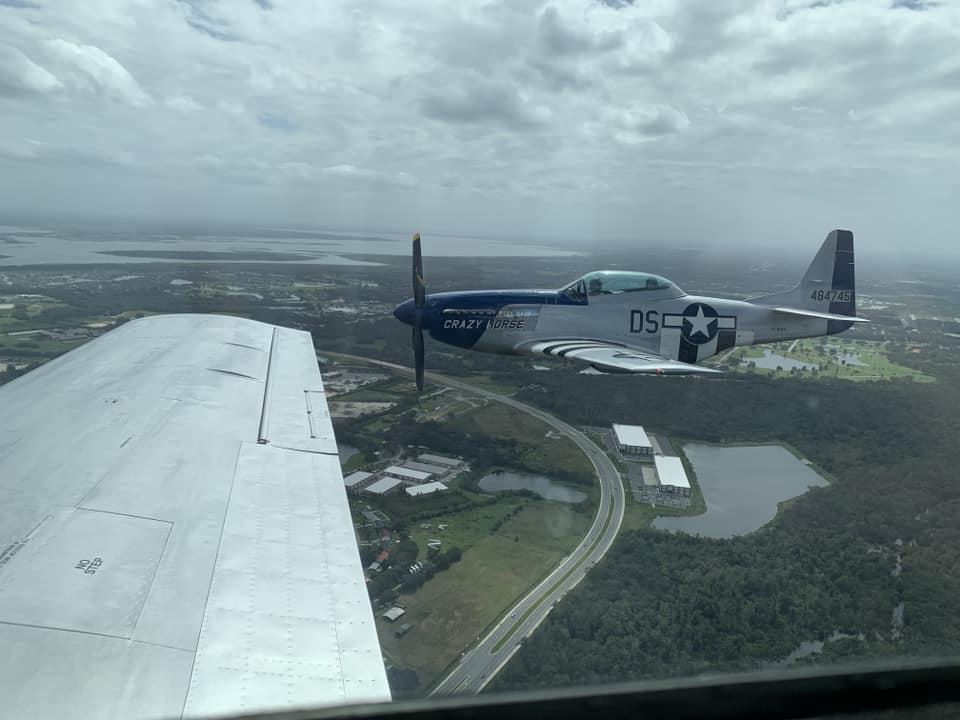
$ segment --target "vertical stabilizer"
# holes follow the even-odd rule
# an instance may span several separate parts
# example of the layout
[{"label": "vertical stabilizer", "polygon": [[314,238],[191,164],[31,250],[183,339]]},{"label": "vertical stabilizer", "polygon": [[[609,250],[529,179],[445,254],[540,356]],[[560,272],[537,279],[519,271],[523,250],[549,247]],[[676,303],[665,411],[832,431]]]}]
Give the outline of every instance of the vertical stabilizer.
[{"label": "vertical stabilizer", "polygon": [[[837,315],[856,316],[855,270],[853,234],[850,230],[837,229],[830,232],[797,286],[788,292],[754,298],[749,301],[756,304],[787,306]],[[840,320],[829,320],[827,333],[832,334],[850,328],[850,323]]]}]

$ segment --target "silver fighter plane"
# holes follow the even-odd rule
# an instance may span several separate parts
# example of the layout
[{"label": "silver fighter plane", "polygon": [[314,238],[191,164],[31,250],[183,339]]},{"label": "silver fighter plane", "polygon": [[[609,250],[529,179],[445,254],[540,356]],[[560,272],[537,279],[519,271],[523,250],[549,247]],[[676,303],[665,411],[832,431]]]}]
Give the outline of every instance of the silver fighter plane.
[{"label": "silver fighter plane", "polygon": [[830,232],[799,284],[789,292],[760,296],[744,301],[690,295],[666,278],[645,272],[592,271],[559,290],[490,290],[425,294],[419,233],[413,239],[413,297],[397,306],[393,314],[412,328],[418,389],[423,387],[424,329],[435,339],[457,347],[504,354],[550,355],[587,363],[601,372],[623,373],[686,374],[719,372],[695,364],[732,347],[835,334],[867,320],[856,316],[853,232],[839,229]]}]

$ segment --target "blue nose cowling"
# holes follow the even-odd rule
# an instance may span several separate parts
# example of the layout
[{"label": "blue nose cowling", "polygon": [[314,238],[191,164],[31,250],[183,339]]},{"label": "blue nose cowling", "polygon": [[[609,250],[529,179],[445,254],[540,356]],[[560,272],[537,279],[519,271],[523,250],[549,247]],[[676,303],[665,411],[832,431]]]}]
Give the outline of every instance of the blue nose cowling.
[{"label": "blue nose cowling", "polygon": [[394,316],[402,322],[408,325],[413,326],[415,322],[415,317],[416,311],[413,299],[410,299],[396,306],[394,310]]}]

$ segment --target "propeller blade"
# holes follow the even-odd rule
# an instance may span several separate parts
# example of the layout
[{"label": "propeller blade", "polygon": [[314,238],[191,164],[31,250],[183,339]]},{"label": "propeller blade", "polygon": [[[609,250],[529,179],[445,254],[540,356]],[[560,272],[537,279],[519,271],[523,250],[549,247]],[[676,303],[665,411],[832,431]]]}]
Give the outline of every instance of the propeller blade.
[{"label": "propeller blade", "polygon": [[415,370],[416,384],[418,391],[422,391],[424,386],[424,342],[422,330],[418,327],[413,329],[413,344],[415,360]]},{"label": "propeller blade", "polygon": [[416,233],[413,238],[413,261],[412,272],[413,290],[415,305],[418,309],[423,307],[425,298],[425,284],[423,278],[423,272],[420,234]]},{"label": "propeller blade", "polygon": [[422,327],[423,310],[425,303],[425,284],[423,278],[423,272],[420,234],[416,233],[413,238],[413,252],[412,275],[413,289],[415,308],[415,318],[412,336],[412,342],[414,351],[416,384],[418,391],[422,391],[424,386],[424,341]]}]

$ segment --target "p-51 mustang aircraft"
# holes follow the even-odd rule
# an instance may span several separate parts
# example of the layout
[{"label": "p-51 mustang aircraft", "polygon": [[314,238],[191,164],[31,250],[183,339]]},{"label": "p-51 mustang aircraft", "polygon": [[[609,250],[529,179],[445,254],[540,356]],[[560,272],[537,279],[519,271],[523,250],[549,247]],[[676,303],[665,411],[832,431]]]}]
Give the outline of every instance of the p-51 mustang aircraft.
[{"label": "p-51 mustang aircraft", "polygon": [[866,319],[856,317],[853,232],[839,229],[830,232],[799,284],[788,292],[762,296],[743,301],[689,295],[665,277],[641,272],[594,271],[558,290],[503,290],[448,292],[426,295],[423,277],[420,236],[413,239],[413,297],[397,306],[393,314],[412,328],[418,388],[422,389],[424,364],[423,329],[438,341],[462,348],[505,354],[549,355],[586,362],[599,371],[617,373],[691,374],[719,372],[695,364],[731,347],[837,334]]}]

